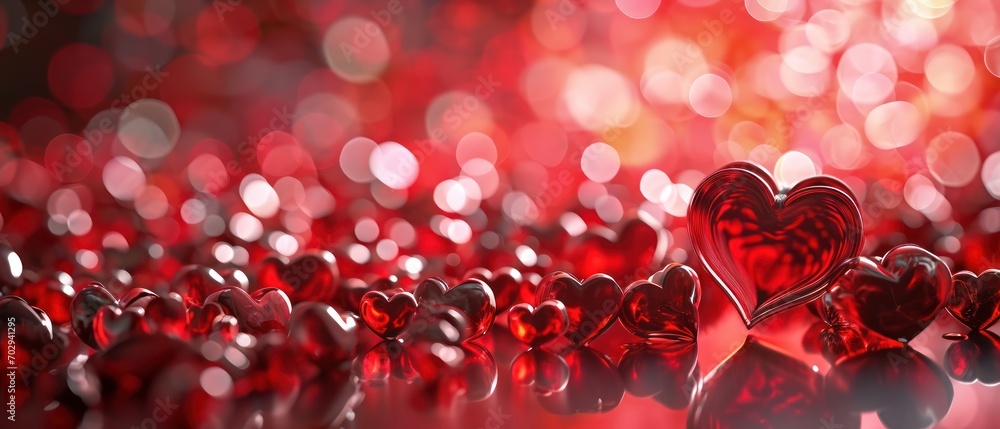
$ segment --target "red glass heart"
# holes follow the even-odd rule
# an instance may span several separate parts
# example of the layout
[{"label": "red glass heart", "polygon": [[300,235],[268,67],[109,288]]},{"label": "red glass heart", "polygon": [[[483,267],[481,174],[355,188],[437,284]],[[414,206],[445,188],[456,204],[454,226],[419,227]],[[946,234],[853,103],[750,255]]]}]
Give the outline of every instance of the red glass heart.
[{"label": "red glass heart", "polygon": [[620,319],[627,330],[636,335],[648,338],[658,337],[682,340],[693,340],[697,338],[698,328],[698,316],[697,307],[700,296],[700,286],[697,275],[692,268],[676,263],[672,263],[652,276],[649,281],[640,279],[625,288]]},{"label": "red glass heart", "polygon": [[117,300],[103,286],[95,282],[79,291],[73,299],[70,309],[72,327],[77,336],[86,344],[93,348],[98,349],[98,344],[94,337],[93,321],[95,316],[101,308],[108,306],[118,310]]},{"label": "red glass heart", "polygon": [[555,339],[566,332],[569,322],[566,307],[560,302],[556,300],[548,300],[543,302],[536,308],[529,304],[525,303],[518,304],[510,308],[508,315],[508,323],[510,331],[516,340],[533,347],[538,347]]},{"label": "red glass heart", "polygon": [[487,284],[478,279],[469,279],[439,295],[441,285],[436,281],[425,281],[418,285],[419,300],[424,300],[455,308],[464,313],[468,319],[471,330],[470,337],[466,340],[472,340],[485,335],[494,322],[496,313],[496,301],[491,289]]},{"label": "red glass heart", "polygon": [[418,284],[412,293],[419,304],[422,304],[425,300],[429,302],[440,302],[441,298],[447,291],[449,287],[447,282],[440,278],[436,277],[428,277]]},{"label": "red glass heart", "polygon": [[207,297],[221,289],[226,287],[225,280],[218,272],[211,268],[197,265],[189,265],[181,268],[175,275],[169,286],[169,291],[179,294],[184,300],[185,306],[190,307],[196,305],[202,305]]},{"label": "red glass heart", "polygon": [[946,373],[929,358],[907,347],[896,347],[865,353],[839,361],[827,374],[825,381],[827,397],[847,411],[854,413],[876,411],[880,421],[889,429],[931,428],[941,421],[950,408],[954,395],[954,389]]},{"label": "red glass heart", "polygon": [[601,274],[593,275],[581,283],[576,277],[564,272],[556,272],[545,277],[539,287],[536,296],[536,304],[552,299],[562,302],[566,308],[569,319],[569,326],[564,336],[577,345],[587,344],[611,327],[621,308],[623,293],[620,287],[611,277]]},{"label": "red glass heart", "polygon": [[144,319],[144,310],[135,308],[123,311],[111,306],[105,306],[100,308],[94,316],[93,325],[94,339],[98,350],[104,350],[119,341],[130,336],[150,332],[150,328]]},{"label": "red glass heart", "polygon": [[73,286],[64,282],[69,276],[64,273],[58,273],[51,277],[44,277],[36,281],[26,282],[19,287],[13,289],[12,295],[21,297],[32,306],[37,307],[46,313],[54,324],[60,325],[71,321],[70,307],[75,293]]},{"label": "red glass heart", "polygon": [[207,336],[218,319],[225,315],[225,309],[217,303],[210,303],[203,306],[199,305],[189,307],[186,312],[187,328],[190,335],[197,338]]},{"label": "red glass heart", "polygon": [[1000,270],[990,269],[978,275],[969,271],[963,271],[953,274],[953,288],[947,309],[959,322],[974,330],[986,330],[1000,319]]},{"label": "red glass heart", "polygon": [[489,285],[495,297],[498,312],[506,310],[512,306],[520,296],[523,282],[523,276],[517,269],[506,267],[495,271],[491,271],[483,269],[475,269],[466,274],[465,278],[475,278],[481,280]]},{"label": "red glass heart", "polygon": [[841,428],[860,428],[860,417],[840,410],[840,406],[826,400],[823,389],[823,376],[816,372],[808,365],[752,337],[747,338],[743,346],[711,372],[699,387],[688,413],[687,429],[710,428],[714,429],[773,428],[802,428],[823,427],[823,421]]},{"label": "red glass heart", "polygon": [[299,345],[314,361],[329,364],[338,364],[354,357],[356,353],[358,340],[357,325],[354,318],[340,313],[330,306],[322,303],[314,302],[307,302],[296,305],[288,322],[288,336],[289,340]]},{"label": "red glass heart", "polygon": [[220,305],[236,318],[242,331],[253,335],[257,335],[275,331],[284,331],[290,316],[292,308],[288,297],[279,289],[260,289],[251,294],[239,288],[230,287],[214,293],[205,299],[205,304],[216,303]]},{"label": "red glass heart", "polygon": [[618,279],[634,279],[644,277],[660,266],[666,254],[668,241],[665,230],[655,221],[643,216],[624,221],[619,233],[602,226],[592,228],[568,244],[567,259],[581,276],[588,277],[602,273]]},{"label": "red glass heart", "polygon": [[688,225],[695,251],[707,269],[725,291],[749,328],[766,318],[814,299],[820,295],[841,261],[860,254],[864,228],[857,204],[843,183],[831,177],[818,177],[803,181],[786,191],[780,191],[769,173],[758,166],[748,163],[733,163],[715,172],[702,181],[693,195],[688,214]]},{"label": "red glass heart", "polygon": [[428,301],[424,301],[418,308],[412,318],[409,326],[399,337],[405,341],[413,340],[454,345],[460,344],[470,339],[472,335],[472,324],[465,312],[457,308]]},{"label": "red glass heart", "polygon": [[953,379],[966,383],[972,383],[978,380],[985,385],[992,386],[1000,384],[1000,337],[989,331],[973,331],[966,340],[955,342],[948,347],[944,357],[944,365],[947,372]]},{"label": "red glass heart", "polygon": [[183,298],[178,294],[174,293],[170,293],[166,296],[162,297],[153,296],[145,306],[145,311],[144,318],[149,327],[151,332],[159,332],[172,336],[182,338],[188,338],[189,334],[187,330],[187,311],[183,303]]},{"label": "red glass heart", "polygon": [[689,404],[700,378],[697,362],[698,353],[697,345],[692,342],[657,341],[638,344],[628,349],[622,357],[618,365],[618,370],[628,392],[634,396],[643,397],[653,396],[656,401],[672,409],[685,409]]},{"label": "red glass heart", "polygon": [[140,308],[144,308],[154,299],[158,296],[153,292],[147,289],[141,288],[132,288],[125,291],[118,300],[118,306],[123,309],[131,306],[135,306]]},{"label": "red glass heart", "polygon": [[[53,328],[52,323],[45,312],[35,307],[30,306],[24,299],[16,296],[2,296],[0,300],[0,315],[7,328],[14,327],[14,336],[5,338],[4,342],[6,346],[5,357],[15,360],[12,364],[8,359],[4,359],[7,367],[15,367],[23,369],[30,369],[37,373],[45,369],[55,356],[50,356],[61,348],[53,348]],[[40,364],[36,364],[32,359],[41,359]],[[20,371],[21,375],[30,371]],[[13,341],[14,345],[10,345],[9,341]]]},{"label": "red glass heart", "polygon": [[417,302],[411,293],[399,291],[392,293],[388,297],[385,293],[378,291],[370,291],[362,297],[360,304],[360,317],[369,328],[377,335],[385,339],[395,338],[407,327],[417,307]]},{"label": "red glass heart", "polygon": [[947,265],[936,256],[919,247],[907,245],[892,248],[879,263],[865,257],[854,258],[846,262],[839,273],[830,283],[830,294],[833,305],[844,317],[890,339],[907,342],[924,330],[944,308],[952,287],[951,273]]},{"label": "red glass heart", "polygon": [[335,260],[332,253],[324,251],[302,254],[290,262],[285,257],[279,256],[268,257],[262,262],[258,274],[256,290],[267,288],[275,288],[284,292],[293,303],[309,301],[322,302],[331,304],[336,293],[339,280],[339,276]]}]

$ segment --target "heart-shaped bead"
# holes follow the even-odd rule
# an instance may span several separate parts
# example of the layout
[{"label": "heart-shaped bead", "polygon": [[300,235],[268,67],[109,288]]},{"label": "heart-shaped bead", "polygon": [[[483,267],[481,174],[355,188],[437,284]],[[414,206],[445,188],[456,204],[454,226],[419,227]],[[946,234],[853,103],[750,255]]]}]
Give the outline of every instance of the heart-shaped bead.
[{"label": "heart-shaped bead", "polygon": [[223,307],[228,313],[236,318],[242,331],[253,335],[257,335],[275,331],[284,331],[288,323],[292,308],[289,298],[281,290],[270,288],[257,290],[252,295],[239,288],[230,287],[214,293],[205,299],[205,304],[217,303]]},{"label": "heart-shaped bead", "polygon": [[989,331],[975,331],[970,333],[967,339],[955,342],[948,347],[944,357],[944,365],[947,372],[953,379],[966,383],[972,383],[978,381],[985,385],[994,386],[1000,383],[1000,336]]},{"label": "heart-shaped bead", "polygon": [[105,306],[100,308],[94,316],[93,323],[94,340],[98,350],[105,350],[113,344],[123,339],[135,335],[149,333],[150,329],[144,318],[144,310],[137,308],[128,309],[124,311],[112,306]]},{"label": "heart-shaped bead", "polygon": [[569,322],[566,307],[558,300],[548,300],[539,304],[536,308],[529,304],[523,303],[511,307],[508,313],[508,324],[511,334],[519,341],[532,347],[538,347],[555,339],[566,332]]},{"label": "heart-shaped bead", "polygon": [[307,302],[296,305],[288,322],[288,339],[304,350],[306,354],[312,358],[318,363],[327,364],[338,364],[354,357],[357,350],[358,337],[357,326],[354,318],[340,313],[331,306],[316,302]]},{"label": "heart-shaped bead", "polygon": [[693,269],[678,263],[671,263],[662,270],[656,273],[648,280],[639,280],[625,288],[620,319],[627,330],[638,336],[649,338],[659,337],[690,341],[696,339],[698,331],[698,316],[697,307],[700,296],[700,285],[697,275]]},{"label": "heart-shaped bead", "polygon": [[853,258],[845,263],[836,277],[830,282],[829,291],[833,305],[844,317],[890,339],[907,342],[924,330],[944,308],[952,288],[951,274],[947,265],[936,256],[919,247],[908,245],[902,245],[889,250],[879,263],[865,257]]},{"label": "heart-shaped bead", "polygon": [[99,348],[94,336],[93,320],[100,309],[106,306],[118,310],[117,299],[101,285],[95,282],[79,291],[73,299],[71,305],[71,326],[78,337],[86,344],[95,349]]},{"label": "heart-shaped bead", "polygon": [[261,262],[261,267],[257,274],[257,284],[256,289],[275,288],[284,292],[294,304],[309,301],[332,303],[337,290],[339,275],[333,254],[325,251],[302,254],[290,262],[284,256],[271,256]]},{"label": "heart-shaped bead", "polygon": [[725,291],[749,328],[766,318],[817,298],[842,261],[860,254],[864,230],[861,215],[856,202],[843,183],[831,177],[816,177],[800,182],[788,190],[779,190],[770,174],[758,166],[743,162],[728,165],[705,178],[694,192],[688,212],[688,225],[695,251],[707,269]]},{"label": "heart-shaped bead", "polygon": [[576,277],[564,272],[556,272],[545,277],[539,286],[536,296],[536,304],[553,299],[562,302],[567,311],[569,322],[565,337],[575,344],[580,345],[587,344],[611,327],[621,308],[623,293],[620,287],[611,277],[601,274],[595,274],[581,283]]},{"label": "heart-shaped bead", "polygon": [[466,340],[472,340],[482,336],[492,327],[496,314],[496,301],[491,289],[486,283],[478,279],[467,279],[462,283],[441,293],[440,287],[443,282],[438,279],[433,280],[429,279],[418,285],[415,295],[418,302],[428,302],[453,307],[464,313],[471,329],[471,336]]},{"label": "heart-shaped bead", "polygon": [[970,271],[961,271],[953,275],[953,289],[947,307],[948,311],[961,323],[974,330],[986,330],[1000,319],[1000,270],[990,269],[978,275]]},{"label": "heart-shaped bead", "polygon": [[751,336],[736,352],[709,373],[698,388],[688,413],[687,429],[796,428],[822,427],[824,421],[834,423],[843,428],[860,428],[860,419],[857,415],[841,410],[840,406],[827,400],[823,388],[823,376],[801,361]]},{"label": "heart-shaped bead", "polygon": [[669,240],[664,229],[655,220],[643,215],[624,221],[618,233],[602,226],[593,227],[567,244],[567,259],[581,276],[588,277],[597,274],[605,274],[615,278],[634,279],[647,276],[649,272],[659,267],[665,256]]},{"label": "heart-shaped bead", "polygon": [[417,307],[417,302],[411,293],[397,290],[396,292],[390,292],[390,296],[380,291],[368,291],[360,301],[360,317],[369,328],[377,335],[385,339],[395,338],[407,327]]}]

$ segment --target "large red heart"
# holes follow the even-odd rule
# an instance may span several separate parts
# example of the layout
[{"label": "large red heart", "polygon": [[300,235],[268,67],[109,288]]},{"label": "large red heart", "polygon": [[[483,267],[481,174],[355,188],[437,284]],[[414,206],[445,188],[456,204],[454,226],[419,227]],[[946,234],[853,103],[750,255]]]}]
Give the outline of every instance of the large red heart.
[{"label": "large red heart", "polygon": [[986,330],[1000,319],[1000,270],[989,269],[976,276],[974,272],[964,271],[953,274],[953,290],[947,308],[950,313],[960,322],[974,330]]},{"label": "large red heart", "polygon": [[447,286],[442,280],[435,278],[428,278],[418,286],[414,296],[421,303],[425,301],[431,304],[439,304],[452,307],[463,312],[468,319],[471,330],[471,336],[466,340],[470,340],[480,337],[485,334],[494,323],[496,312],[496,301],[491,289],[484,281],[477,279],[469,279],[454,287],[442,292],[442,288]]},{"label": "large red heart", "polygon": [[545,277],[539,287],[536,296],[536,305],[551,299],[560,301],[565,305],[569,319],[569,326],[565,334],[569,340],[578,345],[588,343],[610,328],[618,315],[622,302],[623,292],[613,278],[602,274],[595,274],[581,283],[576,277],[564,272],[556,272]]},{"label": "large red heart", "polygon": [[554,300],[548,300],[540,304],[535,308],[526,303],[517,304],[510,309],[508,315],[508,323],[510,331],[517,340],[532,347],[537,347],[555,339],[566,332],[568,325],[568,316],[566,308],[561,302]]},{"label": "large red heart", "polygon": [[258,282],[255,290],[267,288],[276,288],[284,292],[289,298],[293,304],[308,301],[324,302],[329,304],[333,302],[339,280],[339,276],[335,260],[332,253],[323,251],[308,253],[301,255],[290,262],[285,257],[279,256],[268,257],[261,263],[261,267],[258,273]]},{"label": "large red heart", "polygon": [[841,261],[860,254],[863,238],[863,226],[860,210],[845,184],[831,177],[816,177],[800,182],[788,190],[779,190],[770,174],[758,166],[748,163],[733,163],[715,172],[702,181],[693,195],[688,214],[688,223],[694,249],[708,270],[723,288],[736,307],[747,326],[751,327],[768,317],[817,298]]},{"label": "large red heart", "polygon": [[105,306],[100,308],[94,316],[93,325],[94,339],[98,350],[105,350],[111,345],[123,339],[136,334],[149,333],[150,329],[144,318],[144,309],[134,308],[123,311],[111,306]]},{"label": "large red heart", "polygon": [[214,293],[205,299],[205,304],[218,303],[230,314],[236,318],[242,331],[254,335],[263,334],[274,331],[284,331],[291,314],[292,307],[288,297],[281,290],[270,288],[258,290],[251,295],[242,289],[234,287],[230,287]]},{"label": "large red heart", "polygon": [[700,287],[697,275],[691,268],[677,263],[671,263],[661,271],[654,274],[649,280],[638,280],[625,289],[620,319],[625,328],[636,335],[649,338],[658,337],[686,340],[695,340],[698,332],[698,318],[697,307],[700,296]]},{"label": "large red heart", "polygon": [[113,295],[109,292],[99,283],[95,282],[79,291],[73,299],[70,307],[71,321],[71,326],[78,337],[86,344],[93,348],[98,349],[98,343],[95,341],[93,323],[95,316],[101,308],[109,306],[115,309],[119,309],[117,301]]},{"label": "large red heart", "polygon": [[360,317],[369,328],[377,335],[385,339],[395,338],[407,327],[417,307],[417,302],[411,293],[400,291],[389,296],[380,291],[369,291],[362,298],[360,302]]},{"label": "large red heart", "polygon": [[907,245],[892,248],[883,258],[880,264],[866,257],[858,257],[847,261],[831,282],[829,291],[833,305],[844,317],[888,338],[904,342],[911,340],[926,328],[945,306],[952,287],[951,273],[947,265],[936,256],[919,247]]},{"label": "large red heart", "polygon": [[666,232],[656,221],[642,215],[624,222],[619,231],[615,232],[603,226],[591,228],[580,236],[568,243],[567,259],[581,276],[586,277],[602,273],[618,279],[634,279],[643,277],[660,266],[666,254],[668,243]]}]

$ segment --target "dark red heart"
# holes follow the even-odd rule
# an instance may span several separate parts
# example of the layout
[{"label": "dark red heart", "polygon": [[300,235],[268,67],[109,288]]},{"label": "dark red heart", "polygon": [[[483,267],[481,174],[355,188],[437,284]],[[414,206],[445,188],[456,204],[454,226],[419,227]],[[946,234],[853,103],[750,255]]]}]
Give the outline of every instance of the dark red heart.
[{"label": "dark red heart", "polygon": [[848,260],[830,283],[830,294],[833,305],[844,317],[890,339],[906,342],[915,337],[927,327],[945,306],[952,287],[951,273],[947,265],[936,256],[919,247],[907,245],[892,248],[883,258],[880,264],[868,258],[861,257]]},{"label": "dark red heart", "polygon": [[118,300],[118,306],[123,309],[131,306],[135,306],[141,308],[145,308],[153,299],[157,298],[157,294],[147,289],[141,288],[132,288],[125,291]]},{"label": "dark red heart", "polygon": [[[2,296],[0,300],[0,316],[7,328],[14,328],[14,336],[5,338],[3,343],[7,346],[4,355],[7,357],[5,367],[14,367],[33,370],[39,372],[45,369],[55,356],[50,356],[60,350],[53,341],[53,325],[45,312],[28,304],[24,299],[16,296]],[[39,365],[31,361],[35,359],[43,360]],[[8,342],[13,340],[14,346]],[[24,370],[21,374],[29,372]],[[8,360],[13,358],[14,362]]]},{"label": "dark red heart", "polygon": [[973,331],[967,339],[953,343],[948,348],[944,357],[944,366],[950,376],[956,380],[966,383],[972,383],[978,380],[985,385],[993,386],[1000,383],[1000,337],[989,331]]},{"label": "dark red heart", "polygon": [[184,300],[185,306],[190,307],[196,305],[202,305],[207,297],[221,289],[226,287],[225,280],[218,272],[211,268],[197,265],[189,265],[181,268],[175,275],[169,286],[169,291],[179,294]]},{"label": "dark red heart", "polygon": [[19,287],[13,289],[12,295],[21,297],[32,306],[37,307],[46,313],[54,324],[59,325],[70,322],[72,317],[70,311],[71,303],[74,297],[74,289],[72,284],[65,284],[67,280],[72,283],[68,275],[64,273],[57,273],[51,276],[47,276],[35,281],[25,282]]},{"label": "dark red heart", "polygon": [[749,328],[766,318],[816,298],[820,295],[842,261],[860,254],[864,228],[857,204],[843,183],[831,177],[818,177],[803,181],[786,191],[780,191],[769,173],[758,166],[748,163],[733,163],[704,178],[693,195],[688,214],[688,225],[695,251],[707,269],[726,292]]},{"label": "dark red heart", "polygon": [[698,316],[697,307],[700,297],[700,285],[696,272],[689,267],[673,262],[647,280],[639,280],[625,288],[620,319],[625,328],[636,335],[648,338],[659,337],[683,340],[693,340],[697,338],[698,328]]},{"label": "dark red heart", "polygon": [[356,353],[358,338],[357,325],[354,318],[340,313],[331,306],[316,302],[307,302],[296,305],[294,310],[288,322],[288,336],[289,340],[300,346],[315,362],[330,364],[338,364],[354,357]]},{"label": "dark red heart", "polygon": [[275,331],[284,331],[289,319],[292,308],[288,297],[281,290],[270,288],[257,290],[252,295],[239,288],[230,287],[214,293],[205,299],[205,304],[217,303],[226,309],[228,313],[236,318],[242,331],[253,335],[257,335]]},{"label": "dark red heart", "polygon": [[510,331],[517,340],[532,347],[538,347],[555,339],[566,332],[569,322],[566,307],[560,302],[556,300],[548,300],[543,302],[536,308],[529,304],[525,303],[518,304],[510,308],[508,315],[508,323]]},{"label": "dark red heart", "polygon": [[491,271],[484,269],[475,269],[466,274],[465,278],[476,278],[483,281],[489,285],[495,297],[498,312],[506,310],[516,303],[517,299],[521,296],[521,290],[524,280],[522,274],[517,269],[506,267],[495,271]]},{"label": "dark red heart", "polygon": [[566,308],[570,324],[564,336],[575,344],[587,344],[611,327],[621,308],[623,293],[620,287],[611,277],[601,274],[595,274],[581,283],[576,277],[564,272],[556,272],[545,277],[539,287],[536,296],[536,304],[552,299],[562,302]]},{"label": "dark red heart", "polygon": [[144,310],[136,308],[128,309],[124,311],[112,306],[104,306],[99,309],[94,317],[93,324],[94,339],[98,350],[104,350],[115,343],[131,336],[150,332],[149,326],[144,319]]},{"label": "dark red heart", "polygon": [[266,258],[261,264],[261,268],[258,272],[258,283],[255,290],[266,288],[275,288],[284,292],[294,304],[309,301],[332,303],[337,290],[339,276],[335,260],[332,253],[323,251],[303,254],[289,262],[284,256],[274,256]]},{"label": "dark red heart", "polygon": [[969,271],[963,271],[953,274],[953,289],[947,308],[950,313],[961,323],[974,330],[986,330],[1000,319],[1000,270],[990,269],[978,275]]},{"label": "dark red heart", "polygon": [[840,406],[827,400],[823,388],[823,376],[803,362],[750,336],[736,352],[709,373],[698,388],[688,414],[687,429],[798,428],[822,427],[824,420],[841,428],[860,428],[860,419],[857,415],[840,410]]},{"label": "dark red heart", "polygon": [[179,295],[175,293],[170,293],[163,297],[158,297],[154,295],[145,306],[145,311],[144,318],[149,327],[151,332],[159,332],[172,336],[182,338],[187,338],[190,336],[187,328],[187,310],[183,303],[183,298]]},{"label": "dark red heart", "polygon": [[199,305],[189,307],[186,312],[187,328],[190,335],[197,338],[207,336],[218,319],[226,315],[225,310],[219,303],[208,303],[203,306]]},{"label": "dark red heart", "polygon": [[478,279],[469,279],[460,284],[441,293],[442,284],[446,285],[442,280],[434,278],[430,278],[418,285],[415,295],[418,302],[425,302],[434,303],[456,308],[468,318],[471,335],[467,340],[472,340],[482,336],[492,327],[496,314],[496,301],[491,289],[486,283]]},{"label": "dark red heart", "polygon": [[385,339],[395,338],[407,327],[417,307],[417,302],[410,292],[397,291],[389,296],[379,291],[368,291],[360,301],[360,317],[369,328],[377,335]]},{"label": "dark red heart", "polygon": [[70,307],[71,321],[72,328],[78,337],[86,344],[93,348],[98,349],[98,344],[94,337],[95,333],[93,327],[93,323],[95,316],[101,308],[108,306],[118,310],[117,300],[99,283],[95,282],[79,291],[73,299]]},{"label": "dark red heart", "polygon": [[581,276],[588,277],[597,274],[606,274],[614,278],[634,279],[647,276],[649,272],[659,267],[665,257],[668,241],[665,230],[654,220],[642,216],[625,221],[617,233],[603,226],[592,228],[568,244],[567,259]]}]

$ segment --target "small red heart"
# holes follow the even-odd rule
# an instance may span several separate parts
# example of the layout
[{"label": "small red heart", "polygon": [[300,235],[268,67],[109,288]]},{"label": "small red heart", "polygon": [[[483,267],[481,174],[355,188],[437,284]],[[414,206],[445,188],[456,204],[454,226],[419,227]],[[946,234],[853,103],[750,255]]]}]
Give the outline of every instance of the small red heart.
[{"label": "small red heart", "polygon": [[150,329],[143,317],[145,312],[141,309],[134,308],[123,311],[115,307],[105,306],[99,309],[94,317],[93,324],[94,338],[98,350],[105,350],[111,345],[123,339],[136,334],[149,333]]},{"label": "small red heart", "polygon": [[698,333],[698,316],[697,307],[700,296],[700,285],[696,272],[689,267],[676,263],[672,263],[652,276],[649,281],[643,280],[636,281],[627,287],[624,294],[620,319],[625,328],[636,335],[648,338],[659,337],[683,340],[695,340]]},{"label": "small red heart", "polygon": [[643,277],[660,265],[664,259],[669,241],[663,228],[654,220],[644,217],[637,217],[624,222],[618,233],[603,226],[591,228],[580,236],[568,243],[567,259],[581,276],[588,277],[597,274],[606,274],[614,278],[636,279],[638,272]]},{"label": "small red heart", "polygon": [[167,296],[161,297],[153,296],[145,306],[145,313],[144,318],[149,327],[151,332],[159,332],[176,337],[183,338],[189,338],[189,333],[187,329],[187,310],[183,303],[183,299],[180,295],[171,292]]},{"label": "small red heart", "polygon": [[860,212],[846,185],[832,177],[816,177],[800,182],[789,190],[779,190],[770,174],[757,165],[743,162],[728,165],[705,178],[693,194],[688,215],[688,225],[695,251],[707,269],[725,291],[749,328],[766,318],[817,298],[842,261],[860,254],[864,229]]},{"label": "small red heart", "polygon": [[331,306],[316,302],[307,302],[296,305],[294,310],[288,322],[288,340],[300,346],[316,363],[338,364],[354,357],[356,353],[358,338],[357,325],[354,318],[340,313]]},{"label": "small red heart", "polygon": [[952,278],[948,266],[936,256],[919,247],[907,244],[890,249],[879,263],[865,257],[853,258],[847,261],[830,283],[829,290],[833,305],[844,317],[890,339],[906,342],[914,338],[928,326],[945,306],[952,287]]},{"label": "small red heart", "polygon": [[466,340],[472,340],[485,335],[494,322],[496,313],[496,301],[491,289],[486,283],[478,279],[469,279],[460,284],[441,293],[442,284],[447,285],[439,279],[431,278],[419,284],[415,295],[419,303],[425,301],[432,303],[453,307],[463,312],[468,319],[471,330],[471,336]]},{"label": "small red heart", "polygon": [[98,344],[94,338],[95,332],[94,333],[93,323],[95,316],[101,308],[108,306],[116,310],[119,308],[116,300],[113,295],[109,292],[99,283],[95,282],[79,291],[73,299],[70,309],[72,327],[77,336],[86,344],[93,348],[98,349]]},{"label": "small red heart", "polygon": [[257,275],[258,282],[255,290],[267,288],[275,288],[284,292],[293,303],[312,301],[331,304],[337,291],[339,276],[335,260],[333,254],[325,251],[306,253],[299,256],[290,262],[284,256],[274,256],[266,258],[262,263]]},{"label": "small red heart", "polygon": [[400,291],[393,293],[389,296],[379,291],[369,291],[362,298],[360,304],[360,317],[369,328],[377,335],[385,339],[395,338],[407,327],[417,307],[417,302],[411,293]]},{"label": "small red heart", "polygon": [[506,267],[495,271],[491,271],[484,269],[475,269],[466,274],[464,278],[476,278],[483,281],[488,284],[492,291],[496,300],[497,306],[497,311],[504,311],[511,307],[521,295],[524,280],[522,274],[517,269]]},{"label": "small red heart", "polygon": [[548,300],[543,302],[536,308],[529,304],[525,303],[518,304],[510,308],[508,315],[508,323],[510,331],[517,340],[532,347],[538,347],[555,339],[566,332],[569,322],[566,307],[560,302],[556,300]]},{"label": "small red heart", "polygon": [[360,308],[363,297],[369,292],[374,291],[387,291],[393,289],[403,289],[404,284],[395,276],[381,278],[368,282],[355,278],[346,279],[337,289],[334,299],[336,307],[355,313],[360,313]]},{"label": "small red heart", "polygon": [[1000,337],[989,331],[973,331],[967,339],[953,343],[948,348],[944,357],[944,366],[951,377],[964,383],[972,383],[978,380],[984,385],[993,386],[1000,383]]},{"label": "small red heart", "polygon": [[184,300],[185,305],[188,307],[195,305],[202,305],[206,297],[226,287],[225,280],[218,272],[211,268],[197,265],[187,265],[178,270],[170,284],[169,291],[179,294]]},{"label": "small red heart", "polygon": [[539,287],[536,296],[536,304],[552,299],[562,302],[567,310],[569,324],[565,336],[576,345],[587,344],[611,327],[621,308],[623,292],[613,278],[603,274],[595,274],[581,283],[576,277],[564,272],[556,272],[545,277]]},{"label": "small red heart", "polygon": [[226,315],[225,310],[222,306],[217,303],[208,303],[203,306],[199,305],[192,306],[187,309],[186,317],[187,323],[187,329],[192,337],[200,338],[208,335],[218,319]]},{"label": "small red heart", "polygon": [[989,269],[978,275],[969,271],[963,271],[953,274],[953,289],[947,309],[959,322],[974,330],[986,330],[1000,320],[1000,270]]},{"label": "small red heart", "polygon": [[239,288],[230,287],[214,293],[205,299],[205,304],[216,303],[220,304],[228,313],[236,318],[242,331],[253,335],[257,335],[275,331],[284,331],[289,319],[292,308],[288,297],[281,290],[270,288],[257,290],[252,295]]}]

